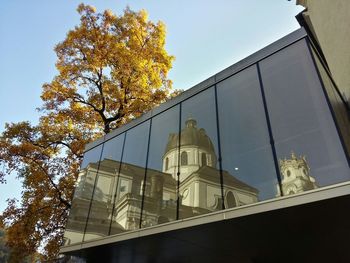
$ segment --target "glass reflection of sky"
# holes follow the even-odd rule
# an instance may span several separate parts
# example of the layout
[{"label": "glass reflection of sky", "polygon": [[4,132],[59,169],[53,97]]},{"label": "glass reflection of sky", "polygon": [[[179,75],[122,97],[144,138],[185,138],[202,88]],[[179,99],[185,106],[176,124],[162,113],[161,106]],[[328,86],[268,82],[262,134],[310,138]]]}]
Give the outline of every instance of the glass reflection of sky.
[{"label": "glass reflection of sky", "polygon": [[179,128],[179,105],[178,105],[166,111],[159,115],[155,116],[152,120],[152,127],[151,132],[149,153],[148,162],[148,167],[157,170],[162,171],[162,161],[168,141],[170,134],[178,134]]},{"label": "glass reflection of sky", "polygon": [[261,72],[265,90],[267,102],[269,109],[272,129],[275,141],[277,154],[280,159],[290,156],[291,150],[301,155],[305,155],[311,170],[310,173],[316,180],[319,186],[323,186],[336,183],[342,182],[350,179],[349,169],[346,158],[342,147],[317,74],[310,56],[305,40],[301,40],[292,46],[281,51],[267,58],[261,62]]},{"label": "glass reflection of sky", "polygon": [[217,128],[216,116],[215,99],[215,93],[214,86],[189,99],[183,102],[181,111],[182,113],[181,118],[182,122],[181,125],[181,129],[184,129],[186,120],[189,118],[195,119],[197,121],[197,125],[198,129],[203,128],[213,143],[216,155],[218,156],[218,151]]},{"label": "glass reflection of sky", "polygon": [[148,144],[149,130],[150,121],[147,121],[131,129],[126,132],[125,146],[123,156],[122,162],[124,163],[137,165],[138,166],[145,167],[146,163],[147,151]]},{"label": "glass reflection of sky", "polygon": [[252,66],[217,85],[218,103],[220,130],[220,136],[222,155],[222,161],[223,169],[228,171],[232,175],[259,190],[259,200],[273,198],[276,194],[277,179],[273,160],[268,131],[256,66]]},{"label": "glass reflection of sky", "polygon": [[101,158],[101,160],[107,159],[117,161],[119,162],[121,159],[123,143],[125,135],[125,133],[123,133],[119,135],[104,143],[104,146]]}]

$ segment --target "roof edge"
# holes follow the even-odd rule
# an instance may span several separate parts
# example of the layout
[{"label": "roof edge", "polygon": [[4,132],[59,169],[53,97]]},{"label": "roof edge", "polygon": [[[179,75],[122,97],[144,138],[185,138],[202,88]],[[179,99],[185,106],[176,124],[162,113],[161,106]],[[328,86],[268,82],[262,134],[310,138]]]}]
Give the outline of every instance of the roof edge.
[{"label": "roof edge", "polygon": [[102,137],[86,145],[84,152],[90,150],[124,132],[134,127],[167,110],[185,100],[229,77],[258,62],[267,57],[282,49],[307,36],[306,30],[302,27],[285,36],[272,43],[223,70],[185,91],[176,97],[162,104],[148,112],[147,112],[140,117],[129,122],[121,127],[114,130]]}]

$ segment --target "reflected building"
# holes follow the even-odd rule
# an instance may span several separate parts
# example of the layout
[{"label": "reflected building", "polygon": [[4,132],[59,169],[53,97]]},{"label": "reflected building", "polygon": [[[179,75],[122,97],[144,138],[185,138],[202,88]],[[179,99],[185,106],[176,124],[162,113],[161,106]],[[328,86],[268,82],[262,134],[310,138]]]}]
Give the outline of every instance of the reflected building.
[{"label": "reflected building", "polygon": [[[219,178],[221,173],[217,167],[217,156],[212,141],[206,133],[205,129],[197,127],[197,120],[190,118],[186,120],[185,125],[180,134],[180,139],[178,134],[170,134],[163,160],[163,171],[171,174],[176,181],[178,171],[176,170],[179,166],[179,178],[180,210],[183,210],[182,217],[189,217],[222,209],[222,192]],[[239,180],[226,171],[222,171],[223,181],[224,203],[227,208],[253,203],[258,201],[258,190]],[[180,140],[180,148],[178,143]]]},{"label": "reflected building", "polygon": [[[292,151],[289,159],[285,158],[279,160],[279,164],[282,177],[281,185],[282,191],[284,195],[290,195],[318,188],[316,181],[310,174],[310,168],[306,160],[306,157],[304,156],[297,157],[293,151]],[[280,191],[280,187],[277,187],[277,196],[281,195]]]},{"label": "reflected building", "polygon": [[[217,211],[222,209],[222,201],[229,208],[258,202],[258,190],[239,180],[226,171],[222,171],[224,182],[222,190],[219,178],[220,171],[217,167],[217,156],[212,142],[204,129],[197,127],[196,119],[190,118],[185,122],[185,128],[178,134],[170,134],[163,157],[163,172],[152,169],[147,169],[147,175],[146,186],[144,182],[145,168],[109,159],[104,159],[99,162],[91,163],[80,172],[75,200],[67,227],[65,235],[67,245],[85,232],[84,240],[94,239],[110,233],[111,235],[138,229],[141,219],[141,227],[147,227],[176,220],[177,198],[177,192],[179,196],[179,210],[182,218],[185,218]],[[92,191],[95,194],[91,205],[89,217],[95,220],[89,220],[85,229],[86,220],[85,211],[89,210],[89,205]],[[88,174],[97,174],[100,187],[93,189],[94,183]],[[142,202],[145,208],[141,216]],[[223,190],[225,200],[221,200]],[[113,183],[117,177],[117,186]],[[179,188],[177,189],[177,180],[179,180]],[[179,177],[178,179],[178,167],[180,167]],[[116,192],[114,198],[114,187],[116,187]],[[181,137],[181,144],[179,145],[179,137]],[[112,200],[116,200],[114,206]]]}]

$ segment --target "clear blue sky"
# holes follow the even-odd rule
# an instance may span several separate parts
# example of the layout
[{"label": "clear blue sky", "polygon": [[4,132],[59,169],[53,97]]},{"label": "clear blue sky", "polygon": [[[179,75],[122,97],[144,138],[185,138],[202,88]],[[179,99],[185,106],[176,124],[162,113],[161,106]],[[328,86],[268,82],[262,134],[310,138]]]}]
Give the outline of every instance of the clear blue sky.
[{"label": "clear blue sky", "polygon": [[[294,16],[301,11],[301,7],[295,5],[295,1],[279,0],[218,0],[214,1],[204,0],[178,0],[174,1],[140,0],[87,0],[83,3],[94,5],[99,12],[109,8],[119,15],[128,4],[133,10],[145,9],[149,12],[149,16],[152,21],[162,20],[167,26],[167,51],[176,57],[174,64],[169,76],[173,80],[174,88],[187,89],[205,79],[300,27]],[[0,133],[6,122],[16,122],[27,120],[36,123],[39,116],[35,109],[41,105],[40,96],[42,84],[51,80],[56,73],[55,66],[56,57],[53,49],[56,44],[64,39],[67,31],[79,23],[79,16],[76,9],[81,1],[73,0],[0,0]],[[10,197],[20,197],[21,183],[12,175],[7,178],[9,183],[0,186],[0,213],[6,206],[5,200]]]}]

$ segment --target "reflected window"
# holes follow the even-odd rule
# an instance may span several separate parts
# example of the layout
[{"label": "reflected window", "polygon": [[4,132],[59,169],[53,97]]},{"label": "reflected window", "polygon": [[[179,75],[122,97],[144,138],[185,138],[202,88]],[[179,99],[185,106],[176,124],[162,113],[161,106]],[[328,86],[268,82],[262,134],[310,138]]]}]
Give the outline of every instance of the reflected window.
[{"label": "reflected window", "polygon": [[169,168],[169,159],[167,156],[165,166],[165,170],[168,170]]},{"label": "reflected window", "polygon": [[237,206],[236,201],[236,200],[233,193],[230,191],[229,191],[226,196],[226,202],[227,208],[232,208]]},{"label": "reflected window", "polygon": [[201,160],[202,166],[206,166],[207,164],[207,158],[205,153],[202,153],[201,156]]},{"label": "reflected window", "polygon": [[120,179],[119,184],[118,194],[118,198],[124,197],[122,196],[129,192],[129,186],[132,182],[128,181],[130,180]]},{"label": "reflected window", "polygon": [[185,151],[181,153],[181,165],[188,165],[188,155],[186,151]]}]

